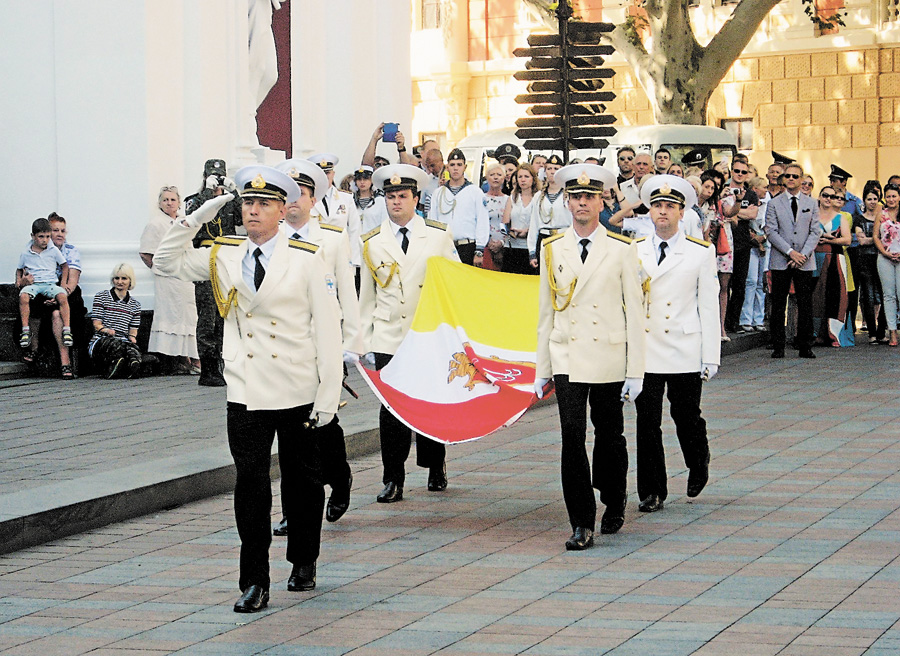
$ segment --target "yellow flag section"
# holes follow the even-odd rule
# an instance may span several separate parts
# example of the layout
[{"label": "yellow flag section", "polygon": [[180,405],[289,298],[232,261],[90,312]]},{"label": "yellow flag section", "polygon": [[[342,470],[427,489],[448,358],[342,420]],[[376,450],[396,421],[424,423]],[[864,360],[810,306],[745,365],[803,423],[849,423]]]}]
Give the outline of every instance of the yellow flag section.
[{"label": "yellow flag section", "polygon": [[455,443],[477,439],[513,422],[535,401],[534,390],[538,308],[538,277],[492,272],[436,257],[430,259],[419,303],[410,329],[390,363],[380,371],[361,370],[375,393],[395,416],[420,434],[444,443]]}]

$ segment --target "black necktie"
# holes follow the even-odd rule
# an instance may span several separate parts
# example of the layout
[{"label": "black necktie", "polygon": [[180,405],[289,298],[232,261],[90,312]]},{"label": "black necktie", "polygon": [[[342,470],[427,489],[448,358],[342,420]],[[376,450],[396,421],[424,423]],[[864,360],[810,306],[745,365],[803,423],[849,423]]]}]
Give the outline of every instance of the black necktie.
[{"label": "black necktie", "polygon": [[256,260],[254,276],[254,283],[257,291],[261,286],[265,276],[265,269],[261,261],[262,252],[261,248],[257,247],[253,254]]},{"label": "black necktie", "polygon": [[400,227],[399,231],[403,236],[402,238],[401,247],[404,253],[407,253],[408,247],[409,246],[408,229],[404,227]]},{"label": "black necktie", "polygon": [[322,203],[324,208],[326,212],[326,216],[330,216],[330,214],[326,198],[322,197]]},{"label": "black necktie", "polygon": [[581,257],[582,262],[585,262],[588,255],[588,245],[590,244],[590,240],[586,238],[580,240],[580,244],[582,248]]},{"label": "black necktie", "polygon": [[791,200],[791,208],[794,219],[796,219],[798,211],[798,204],[797,197],[792,195]]},{"label": "black necktie", "polygon": [[660,254],[658,262],[659,265],[666,257],[666,250],[668,246],[667,242],[664,241],[660,243]]}]

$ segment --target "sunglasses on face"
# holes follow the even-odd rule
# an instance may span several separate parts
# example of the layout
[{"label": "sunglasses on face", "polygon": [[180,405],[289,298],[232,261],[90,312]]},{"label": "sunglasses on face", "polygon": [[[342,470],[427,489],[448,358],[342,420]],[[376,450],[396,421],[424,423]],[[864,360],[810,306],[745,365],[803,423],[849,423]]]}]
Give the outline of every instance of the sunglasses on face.
[{"label": "sunglasses on face", "polygon": [[824,193],[820,195],[821,198],[831,200],[837,200],[841,199],[841,196],[833,194],[828,194]]},{"label": "sunglasses on face", "polygon": [[782,176],[786,179],[799,179],[801,176],[798,174],[794,174],[786,173]]},{"label": "sunglasses on face", "polygon": [[633,161],[634,159],[634,157],[624,156],[620,156],[617,158],[621,161]]},{"label": "sunglasses on face", "polygon": [[746,170],[732,169],[733,174],[737,174],[741,175],[749,173],[749,170]]},{"label": "sunglasses on face", "polygon": [[813,186],[813,183],[810,181],[803,181],[801,184],[801,186]]}]

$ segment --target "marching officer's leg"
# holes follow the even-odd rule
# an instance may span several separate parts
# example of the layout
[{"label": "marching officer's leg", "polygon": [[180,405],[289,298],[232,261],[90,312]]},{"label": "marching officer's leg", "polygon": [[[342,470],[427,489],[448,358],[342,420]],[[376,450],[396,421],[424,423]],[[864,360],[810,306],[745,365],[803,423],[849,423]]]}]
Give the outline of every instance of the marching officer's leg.
[{"label": "marching officer's leg", "polygon": [[[379,414],[379,427],[383,468],[383,482],[385,486],[377,498],[378,502],[389,503],[401,500],[403,495],[403,486],[405,482],[405,464],[410,452],[412,437],[412,430],[400,421],[382,405]],[[374,353],[376,369],[380,370],[390,362],[392,355],[381,353]]]},{"label": "marching officer's leg", "polygon": [[646,373],[644,377],[643,389],[635,400],[636,414],[637,460],[637,479],[638,493],[641,504],[639,508],[642,512],[652,512],[662,509],[663,503],[667,496],[667,478],[661,428],[663,395],[665,384],[665,375]]},{"label": "marching officer's leg", "polygon": [[600,500],[606,507],[601,522],[601,533],[609,534],[616,533],[624,523],[624,516],[627,500],[627,481],[628,459],[626,440],[624,434],[624,422],[623,403],[621,399],[622,382],[591,385],[589,396],[590,414],[595,433],[593,453],[592,486],[600,492]]},{"label": "marching officer's leg", "polygon": [[685,463],[689,470],[688,488],[687,493],[689,497],[696,497],[708,482],[708,467],[710,459],[706,422],[701,413],[700,406],[702,390],[702,380],[699,372],[683,373],[669,376],[671,384],[667,385],[667,396],[670,403],[670,413],[676,428],[676,432],[682,451]]}]

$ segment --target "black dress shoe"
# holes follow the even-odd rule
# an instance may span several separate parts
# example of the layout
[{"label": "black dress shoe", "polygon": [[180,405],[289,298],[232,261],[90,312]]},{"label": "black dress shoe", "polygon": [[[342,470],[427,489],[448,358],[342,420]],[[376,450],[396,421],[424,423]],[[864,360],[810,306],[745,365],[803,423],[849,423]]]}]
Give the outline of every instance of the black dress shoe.
[{"label": "black dress shoe", "polygon": [[393,503],[402,500],[403,496],[403,487],[391,481],[386,483],[381,493],[376,497],[376,501],[380,503]]},{"label": "black dress shoe", "polygon": [[269,599],[269,593],[267,589],[257,585],[249,585],[243,592],[239,600],[235,603],[233,608],[234,612],[243,613],[248,613],[257,612],[266,607]]},{"label": "black dress shoe", "polygon": [[771,355],[772,358],[777,359],[781,359],[785,357],[785,352],[783,347],[775,347]]},{"label": "black dress shoe", "polygon": [[588,528],[576,527],[573,532],[572,536],[567,540],[565,545],[567,550],[584,550],[593,545],[593,530]]},{"label": "black dress shoe", "polygon": [[662,499],[658,495],[650,494],[640,502],[639,509],[642,512],[649,513],[658,511],[663,509],[664,503]]},{"label": "black dress shoe", "polygon": [[600,530],[600,534],[615,534],[620,530],[624,523],[624,517],[626,504],[623,502],[622,504],[613,506],[607,506],[601,519]]},{"label": "black dress shoe", "polygon": [[686,492],[688,497],[692,498],[697,497],[704,488],[708,481],[709,477],[709,466],[708,468],[709,459],[701,465],[690,469],[688,479]]},{"label": "black dress shoe", "polygon": [[439,467],[430,467],[427,486],[428,491],[442,491],[446,489],[448,484],[446,469],[446,463],[444,462]]},{"label": "black dress shoe", "polygon": [[287,517],[283,517],[281,521],[273,528],[273,535],[275,536],[284,537],[288,535],[288,522]]},{"label": "black dress shoe", "polygon": [[327,504],[325,517],[328,522],[335,522],[342,517],[349,507],[350,495],[352,485],[353,477],[351,473],[345,488],[336,491],[333,488]]},{"label": "black dress shoe", "polygon": [[815,359],[816,356],[811,349],[807,348],[808,349],[801,349],[798,355],[801,358],[811,359]]},{"label": "black dress shoe", "polygon": [[287,583],[287,591],[306,591],[313,590],[316,585],[316,562],[306,565],[294,565],[290,576]]}]

